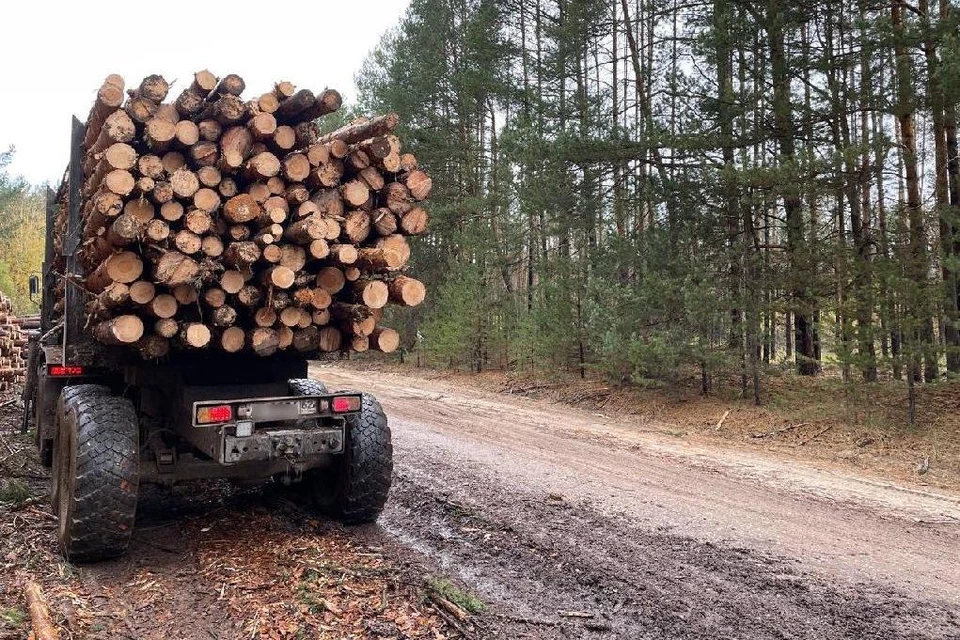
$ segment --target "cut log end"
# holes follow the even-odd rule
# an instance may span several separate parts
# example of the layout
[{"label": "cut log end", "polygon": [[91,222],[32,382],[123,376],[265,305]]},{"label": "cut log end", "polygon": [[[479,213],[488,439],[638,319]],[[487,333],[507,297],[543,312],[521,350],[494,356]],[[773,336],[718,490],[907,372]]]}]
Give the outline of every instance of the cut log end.
[{"label": "cut log end", "polygon": [[122,315],[97,324],[93,330],[94,337],[101,343],[113,346],[130,345],[136,343],[143,336],[144,328],[142,320],[134,315]]},{"label": "cut log end", "polygon": [[390,298],[393,302],[412,307],[421,304],[425,298],[426,294],[426,288],[423,283],[416,279],[404,276],[400,276],[389,284]]},{"label": "cut log end", "polygon": [[180,331],[180,338],[184,345],[191,348],[202,348],[207,346],[211,339],[211,331],[207,326],[201,323],[192,322],[184,324]]},{"label": "cut log end", "polygon": [[222,349],[229,353],[237,353],[243,349],[246,341],[246,335],[243,329],[239,327],[233,326],[225,329],[220,336],[220,344]]},{"label": "cut log end", "polygon": [[374,280],[368,280],[366,281],[359,281],[355,284],[355,288],[363,302],[363,304],[372,309],[378,309],[384,307],[389,300],[389,289],[385,282]]},{"label": "cut log end", "polygon": [[397,350],[400,344],[400,336],[398,332],[389,328],[378,328],[369,336],[369,343],[372,348],[384,353],[391,353]]}]

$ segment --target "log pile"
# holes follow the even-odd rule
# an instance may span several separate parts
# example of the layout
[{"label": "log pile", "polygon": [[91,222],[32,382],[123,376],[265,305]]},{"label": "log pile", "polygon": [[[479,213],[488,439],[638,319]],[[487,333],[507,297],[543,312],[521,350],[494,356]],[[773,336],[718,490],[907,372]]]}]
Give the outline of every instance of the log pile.
[{"label": "log pile", "polygon": [[4,391],[23,382],[25,374],[25,362],[27,355],[27,330],[39,327],[39,317],[18,317],[14,314],[12,301],[0,292],[0,391]]},{"label": "log pile", "polygon": [[[390,353],[400,345],[398,332],[378,325],[387,303],[414,306],[424,300],[425,287],[406,273],[411,250],[406,237],[426,232],[428,216],[423,206],[433,183],[393,133],[399,122],[395,113],[357,121],[325,135],[316,120],[340,108],[340,94],[330,89],[317,93],[279,81],[271,91],[249,100],[241,98],[246,83],[236,74],[218,78],[208,71],[199,71],[188,86],[174,92],[162,76],[151,75],[124,95],[124,80],[112,74],[103,82],[88,118],[84,146],[80,242],[77,252],[80,272],[69,276],[85,290],[86,331],[102,344],[135,347],[145,359],[162,358],[173,350],[216,349],[228,352],[250,351],[264,357],[289,348],[303,353],[377,350]],[[54,253],[60,255],[67,223],[64,205],[55,224]],[[58,311],[63,312],[64,280],[57,285]]]}]

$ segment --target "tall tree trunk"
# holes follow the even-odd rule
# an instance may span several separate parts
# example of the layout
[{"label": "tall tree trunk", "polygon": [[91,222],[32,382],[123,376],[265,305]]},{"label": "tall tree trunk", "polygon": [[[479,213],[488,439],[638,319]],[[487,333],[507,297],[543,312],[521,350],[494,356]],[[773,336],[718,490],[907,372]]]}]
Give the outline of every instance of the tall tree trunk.
[{"label": "tall tree trunk", "polygon": [[910,57],[906,47],[906,30],[903,20],[904,0],[893,0],[891,11],[891,22],[895,32],[896,42],[894,50],[896,62],[897,84],[897,100],[895,109],[901,133],[906,197],[906,211],[909,234],[909,242],[906,268],[908,277],[917,285],[910,288],[904,313],[909,315],[908,339],[911,346],[910,361],[910,374],[916,382],[921,377],[921,361],[925,362],[925,372],[928,380],[936,378],[936,359],[929,352],[933,336],[932,321],[928,308],[927,294],[928,274],[928,259],[926,247],[926,234],[920,192],[914,113],[916,108],[912,82]]},{"label": "tall tree trunk", "polygon": [[[944,96],[944,133],[946,145],[949,204],[947,216],[951,240],[951,255],[956,256],[960,255],[960,235],[957,230],[960,225],[960,154],[958,149],[957,132],[956,92],[948,96]],[[947,305],[948,310],[958,312],[952,323],[948,322],[948,331],[952,329],[956,333],[960,333],[960,275],[953,273],[954,287],[952,304]],[[951,373],[960,373],[960,348],[950,349],[951,343],[948,336],[947,367]],[[950,24],[951,16],[951,0],[939,0],[941,24]],[[960,342],[960,335],[956,335],[958,342]]]},{"label": "tall tree trunk", "polygon": [[[891,253],[890,235],[886,209],[885,169],[888,150],[885,144],[883,114],[876,109],[869,110],[872,144],[874,180],[876,187],[877,228],[879,236],[879,245],[878,249],[879,261],[889,268]],[[879,296],[879,314],[881,326],[881,353],[885,359],[889,357],[893,376],[897,380],[901,379],[899,328],[895,318],[895,303],[891,298],[887,278],[880,278],[878,290]],[[876,79],[875,86],[884,87],[886,80],[886,74],[881,66]]]},{"label": "tall tree trunk", "polygon": [[721,175],[721,186],[729,261],[729,288],[732,293],[730,312],[730,328],[728,346],[741,363],[741,386],[745,386],[743,325],[740,305],[743,280],[741,253],[738,249],[741,237],[739,204],[737,194],[735,156],[733,137],[733,66],[730,28],[733,16],[729,0],[714,0],[714,29],[716,45],[718,97],[718,112],[723,169]]},{"label": "tall tree trunk", "polygon": [[785,49],[784,25],[787,13],[779,0],[769,0],[766,29],[768,34],[773,90],[773,103],[775,134],[780,156],[780,166],[787,178],[782,188],[787,232],[787,250],[791,273],[796,365],[799,375],[811,376],[819,373],[820,365],[817,355],[817,341],[815,321],[815,303],[809,291],[810,270],[807,241],[799,191],[800,180],[798,174],[792,108],[790,102],[790,75]]},{"label": "tall tree trunk", "polygon": [[856,193],[856,183],[851,178],[853,171],[852,156],[848,151],[850,147],[850,134],[847,116],[849,106],[846,91],[848,84],[848,70],[843,54],[843,6],[838,4],[829,4],[824,7],[825,34],[826,40],[824,50],[827,84],[829,89],[831,109],[830,128],[835,150],[834,168],[835,232],[837,245],[834,258],[837,302],[836,318],[837,354],[841,364],[842,378],[846,383],[850,380],[851,362],[853,356],[851,315],[849,307],[849,299],[855,296],[854,288],[849,281],[851,277],[848,272],[847,228],[844,212],[846,197],[851,206],[851,226],[859,223],[859,199]]},{"label": "tall tree trunk", "polygon": [[[952,265],[954,254],[954,232],[949,197],[949,171],[947,131],[947,118],[945,108],[945,99],[939,69],[938,43],[934,32],[935,26],[930,14],[928,0],[918,0],[918,9],[921,16],[924,35],[923,48],[927,66],[928,86],[932,116],[935,157],[935,183],[934,194],[941,248],[942,303],[943,309],[942,325],[947,361],[947,370],[956,373],[960,372],[960,335],[957,293],[957,276]],[[941,0],[941,5],[949,4],[945,0]],[[953,135],[955,145],[955,120]]]},{"label": "tall tree trunk", "polygon": [[[870,136],[869,122],[867,112],[873,105],[872,95],[873,75],[871,67],[871,52],[868,46],[869,36],[862,29],[859,35],[860,55],[860,76],[859,99],[861,112],[860,123],[860,140],[861,152],[858,184],[854,187],[855,164],[856,160],[848,154],[848,184],[847,195],[850,200],[851,216],[851,228],[858,264],[855,283],[857,332],[858,349],[862,376],[865,382],[876,382],[878,375],[873,325],[874,300],[873,291],[873,268],[869,233],[871,205],[870,194],[870,154],[867,142]],[[866,24],[868,8],[865,0],[860,0],[860,18],[862,23]],[[848,128],[846,145],[850,145]]]}]

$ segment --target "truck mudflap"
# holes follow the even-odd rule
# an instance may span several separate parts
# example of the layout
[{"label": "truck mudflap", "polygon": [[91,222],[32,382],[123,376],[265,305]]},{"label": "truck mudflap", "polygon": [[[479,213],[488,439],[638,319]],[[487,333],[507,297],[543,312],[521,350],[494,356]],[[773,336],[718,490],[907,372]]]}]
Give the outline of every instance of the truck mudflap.
[{"label": "truck mudflap", "polygon": [[343,452],[343,428],[318,427],[311,429],[288,429],[257,432],[247,436],[232,435],[224,429],[221,463],[228,464],[241,462],[283,459],[295,461],[321,454],[338,454]]}]

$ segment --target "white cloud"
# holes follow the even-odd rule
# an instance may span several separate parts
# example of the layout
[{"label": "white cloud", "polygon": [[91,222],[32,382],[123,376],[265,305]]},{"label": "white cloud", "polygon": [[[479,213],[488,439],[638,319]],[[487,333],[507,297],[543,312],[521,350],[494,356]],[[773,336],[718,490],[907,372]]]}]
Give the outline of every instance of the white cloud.
[{"label": "white cloud", "polygon": [[193,72],[206,67],[218,75],[236,73],[245,78],[248,98],[269,90],[276,80],[290,80],[300,87],[318,90],[329,86],[354,99],[353,75],[384,32],[397,23],[410,0],[373,0],[362,2],[284,0],[273,2],[232,2],[168,0],[157,4],[103,0],[77,2],[32,0],[5,5],[0,32],[0,88],[0,150],[13,144],[18,149],[10,171],[35,183],[59,180],[69,157],[70,115],[86,118],[95,92],[106,75],[119,72],[132,87],[146,75],[157,72],[175,83],[171,98],[191,81]]}]

